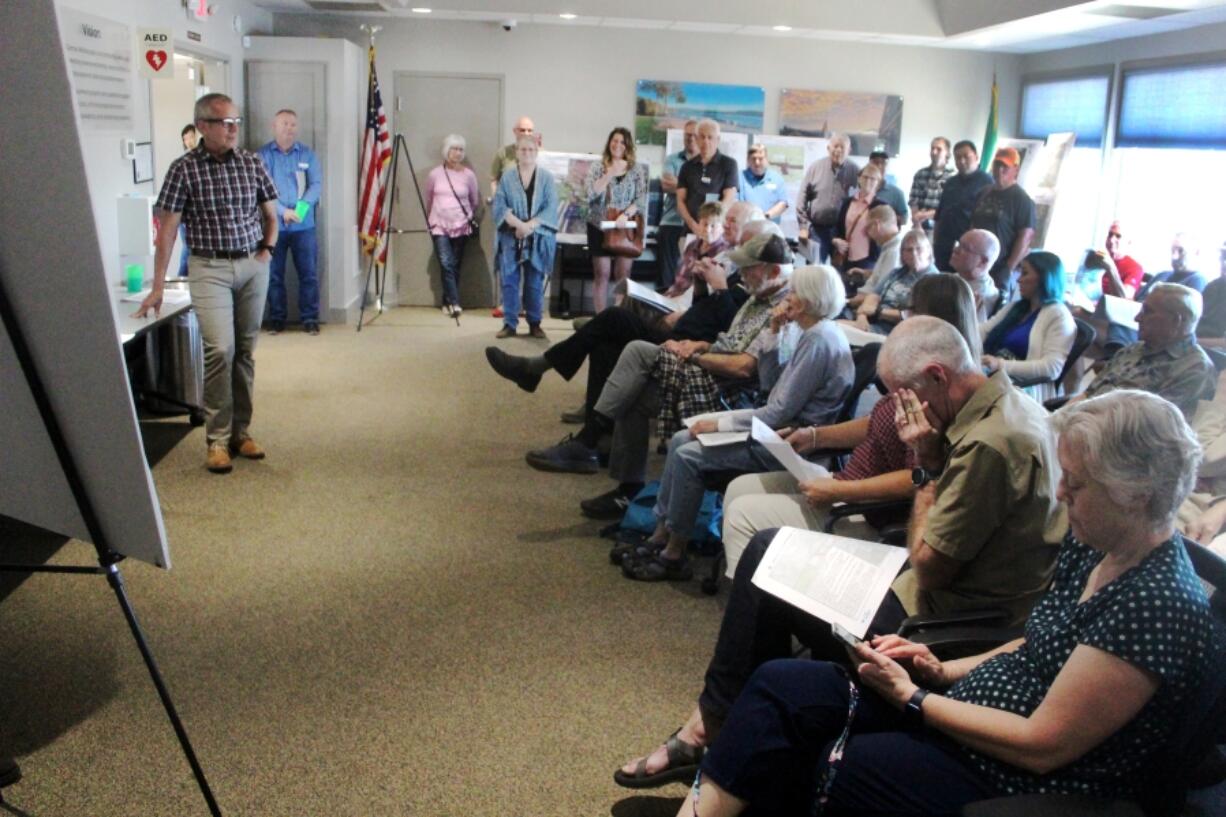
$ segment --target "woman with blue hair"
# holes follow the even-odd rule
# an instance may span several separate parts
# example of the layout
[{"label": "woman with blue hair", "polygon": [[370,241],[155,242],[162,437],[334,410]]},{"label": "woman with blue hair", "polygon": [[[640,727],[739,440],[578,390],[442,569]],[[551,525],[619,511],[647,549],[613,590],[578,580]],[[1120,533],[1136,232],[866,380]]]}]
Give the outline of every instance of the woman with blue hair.
[{"label": "woman with blue hair", "polygon": [[983,366],[990,374],[1002,368],[1011,377],[1023,379],[1043,378],[1047,381],[1027,388],[1026,392],[1037,400],[1042,401],[1058,396],[1061,386],[1056,382],[1074,342],[1077,330],[1072,314],[1063,302],[1065,275],[1063,264],[1054,253],[1035,250],[1022,261],[1018,287],[1020,298],[980,327],[984,340]]}]

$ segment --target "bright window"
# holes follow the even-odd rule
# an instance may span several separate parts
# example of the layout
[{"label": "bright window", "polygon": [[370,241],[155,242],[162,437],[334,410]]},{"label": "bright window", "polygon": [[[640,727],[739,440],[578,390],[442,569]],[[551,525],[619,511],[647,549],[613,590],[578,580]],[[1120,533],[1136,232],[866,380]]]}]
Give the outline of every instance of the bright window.
[{"label": "bright window", "polygon": [[1120,147],[1210,148],[1226,149],[1226,109],[1221,96],[1226,85],[1226,63],[1207,63],[1186,66],[1124,70],[1116,144]]},{"label": "bright window", "polygon": [[1026,82],[1023,89],[1021,126],[1023,138],[1045,139],[1052,133],[1075,132],[1077,147],[1101,147],[1105,127],[1110,81],[1108,76],[1102,75]]}]

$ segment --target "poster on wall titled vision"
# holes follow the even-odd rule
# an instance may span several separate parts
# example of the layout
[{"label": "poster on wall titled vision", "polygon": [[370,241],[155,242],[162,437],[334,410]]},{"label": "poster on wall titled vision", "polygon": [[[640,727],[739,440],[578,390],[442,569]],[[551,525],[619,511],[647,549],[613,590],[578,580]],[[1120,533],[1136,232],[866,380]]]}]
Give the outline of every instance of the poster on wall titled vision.
[{"label": "poster on wall titled vision", "polygon": [[788,136],[827,137],[834,133],[846,134],[851,140],[851,156],[866,156],[874,150],[883,150],[892,156],[898,155],[901,135],[902,97],[895,95],[788,89],[780,91],[779,134]]},{"label": "poster on wall titled vision", "polygon": [[755,133],[764,130],[765,91],[762,87],[729,85],[708,83],[638,80],[636,90],[635,141],[642,144],[663,145],[668,129],[682,129],[686,120],[709,118],[719,123],[723,132]]}]

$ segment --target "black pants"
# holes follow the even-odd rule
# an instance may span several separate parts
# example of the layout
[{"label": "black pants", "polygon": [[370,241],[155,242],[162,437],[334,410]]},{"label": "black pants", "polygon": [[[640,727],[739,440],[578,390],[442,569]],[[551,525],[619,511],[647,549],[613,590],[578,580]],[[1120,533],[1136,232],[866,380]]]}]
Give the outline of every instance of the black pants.
[{"label": "black pants", "polygon": [[657,283],[661,289],[668,289],[674,282],[676,272],[680,263],[680,240],[685,235],[686,229],[683,225],[662,225],[657,228],[655,253],[657,260]]},{"label": "black pants", "polygon": [[552,367],[566,380],[572,379],[587,359],[589,363],[585,408],[589,413],[597,400],[624,347],[633,340],[648,340],[659,343],[667,337],[629,309],[616,306],[603,310],[566,340],[551,346],[543,355]]},{"label": "black pants", "polygon": [[[791,657],[793,635],[810,648],[815,659],[847,664],[847,657],[843,642],[834,637],[829,624],[808,614],[753,585],[751,580],[777,529],[770,529],[754,534],[737,566],[714,653],[708,667],[699,701],[699,707],[708,726],[722,724],[753,672],[768,660]],[[894,633],[908,614],[892,591],[887,595],[869,627],[869,635]]]}]

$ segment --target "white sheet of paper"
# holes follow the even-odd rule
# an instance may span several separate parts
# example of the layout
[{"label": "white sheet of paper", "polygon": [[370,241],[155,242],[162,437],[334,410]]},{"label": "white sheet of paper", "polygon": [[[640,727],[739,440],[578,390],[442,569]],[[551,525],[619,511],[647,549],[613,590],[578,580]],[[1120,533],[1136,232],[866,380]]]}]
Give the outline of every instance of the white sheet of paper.
[{"label": "white sheet of paper", "polygon": [[1100,302],[1107,320],[1111,323],[1134,329],[1138,328],[1136,317],[1142,307],[1142,303],[1105,294]]},{"label": "white sheet of paper", "polygon": [[[750,436],[749,432],[737,431],[717,432],[700,433],[696,439],[705,447],[716,447],[736,444],[748,440]],[[682,423],[688,428],[692,428],[695,423],[704,420],[718,420],[725,412],[711,412],[684,418]]]},{"label": "white sheet of paper", "polygon": [[[169,305],[176,305],[190,301],[190,294],[187,290],[175,289],[167,289],[163,291],[163,303]],[[140,292],[129,294],[121,298],[121,302],[132,303],[141,303],[150,293],[152,289],[145,289]]]},{"label": "white sheet of paper", "polygon": [[844,334],[850,346],[855,347],[861,347],[872,344],[878,344],[882,343],[886,340],[886,336],[863,330],[846,320],[838,320],[837,324]]},{"label": "white sheet of paper", "polygon": [[790,444],[785,441],[772,429],[755,416],[752,421],[751,437],[760,443],[799,481],[807,481],[830,476],[830,472],[824,467],[806,460],[796,453]]},{"label": "white sheet of paper", "polygon": [[693,286],[680,295],[674,298],[669,298],[658,293],[653,289],[627,278],[625,282],[627,295],[668,313],[688,310],[693,299]]},{"label": "white sheet of paper", "polygon": [[907,557],[907,549],[784,526],[774,537],[752,579],[759,588],[827,622],[841,626],[859,638],[863,638],[872,619]]},{"label": "white sheet of paper", "polygon": [[1093,313],[1095,309],[1096,305],[1083,290],[1074,286],[1065,291],[1065,301],[1071,307],[1078,307],[1089,313]]}]

